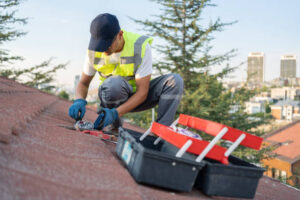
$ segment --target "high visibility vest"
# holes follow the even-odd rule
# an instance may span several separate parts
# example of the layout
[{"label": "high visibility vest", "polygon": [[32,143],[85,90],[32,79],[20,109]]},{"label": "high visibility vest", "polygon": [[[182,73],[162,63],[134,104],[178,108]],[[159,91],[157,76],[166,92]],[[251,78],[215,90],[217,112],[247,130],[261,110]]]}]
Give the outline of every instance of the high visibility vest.
[{"label": "high visibility vest", "polygon": [[122,51],[120,57],[120,62],[116,64],[109,63],[109,57],[102,52],[95,52],[94,61],[94,67],[98,72],[100,76],[100,86],[105,79],[111,76],[121,76],[127,80],[129,84],[133,87],[133,92],[136,92],[135,74],[137,70],[141,64],[145,54],[146,45],[147,43],[151,44],[153,40],[152,38],[129,32],[123,31],[123,36],[125,43]]}]

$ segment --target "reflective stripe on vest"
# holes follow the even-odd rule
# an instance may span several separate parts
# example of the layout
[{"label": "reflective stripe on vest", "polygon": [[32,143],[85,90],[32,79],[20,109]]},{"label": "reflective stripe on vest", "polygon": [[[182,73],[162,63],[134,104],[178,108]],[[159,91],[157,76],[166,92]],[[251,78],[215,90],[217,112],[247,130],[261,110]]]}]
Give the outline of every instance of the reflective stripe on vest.
[{"label": "reflective stripe on vest", "polygon": [[106,58],[102,52],[95,52],[94,61],[94,68],[99,72],[100,76],[100,85],[107,78],[113,75],[117,75],[121,76],[127,80],[132,86],[135,92],[136,89],[135,86],[135,74],[138,68],[141,64],[145,53],[145,47],[147,43],[151,44],[153,39],[146,36],[142,36],[124,31],[123,37],[124,35],[125,44],[121,53],[120,59],[120,63],[114,64],[110,64],[107,56]]}]

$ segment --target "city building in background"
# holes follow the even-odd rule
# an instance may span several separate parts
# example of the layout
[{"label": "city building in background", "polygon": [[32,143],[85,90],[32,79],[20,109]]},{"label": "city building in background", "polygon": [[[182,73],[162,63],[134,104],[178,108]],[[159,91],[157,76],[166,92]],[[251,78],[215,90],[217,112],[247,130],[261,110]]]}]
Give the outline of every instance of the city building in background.
[{"label": "city building in background", "polygon": [[264,102],[262,101],[257,102],[255,101],[247,101],[249,102],[245,102],[245,112],[247,112],[249,114],[261,113],[265,112]]},{"label": "city building in background", "polygon": [[274,99],[282,100],[287,99],[292,99],[290,100],[299,99],[300,97],[300,89],[292,87],[283,87],[281,88],[272,88],[271,91],[271,98]]},{"label": "city building in background", "polygon": [[254,84],[259,84],[264,82],[264,53],[262,52],[251,52],[250,54],[249,52],[248,59],[247,78],[248,82]]},{"label": "city building in background", "polygon": [[74,86],[74,97],[76,94],[76,89],[78,84],[80,80],[80,75],[76,75],[75,77]]},{"label": "city building in background", "polygon": [[296,56],[294,55],[285,55],[281,57],[280,66],[280,79],[284,81],[284,84],[285,86],[290,85],[296,85],[297,80],[296,77]]},{"label": "city building in background", "polygon": [[270,106],[271,108],[271,113],[274,118],[278,120],[283,120],[292,121],[296,119],[299,119],[300,115],[299,113],[300,105],[300,101],[295,101],[288,99],[287,100],[283,100],[279,101],[275,104]]},{"label": "city building in background", "polygon": [[294,55],[285,55],[281,57],[280,66],[280,78],[296,78],[296,56]]},{"label": "city building in background", "polygon": [[266,106],[271,103],[273,103],[273,99],[270,96],[268,92],[263,92],[251,98],[249,101],[245,102],[245,112],[249,114],[261,113],[266,112]]}]

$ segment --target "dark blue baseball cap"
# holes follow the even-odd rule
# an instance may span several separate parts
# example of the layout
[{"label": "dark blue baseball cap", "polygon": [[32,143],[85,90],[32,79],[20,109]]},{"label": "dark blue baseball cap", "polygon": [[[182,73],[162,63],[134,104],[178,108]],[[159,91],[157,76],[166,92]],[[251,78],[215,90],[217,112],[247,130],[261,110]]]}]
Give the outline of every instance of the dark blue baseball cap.
[{"label": "dark blue baseball cap", "polygon": [[97,16],[92,22],[90,28],[91,37],[88,49],[91,50],[100,52],[104,52],[108,50],[108,49],[111,45],[115,36],[119,33],[120,29],[119,23],[117,17],[108,13],[104,13]]}]

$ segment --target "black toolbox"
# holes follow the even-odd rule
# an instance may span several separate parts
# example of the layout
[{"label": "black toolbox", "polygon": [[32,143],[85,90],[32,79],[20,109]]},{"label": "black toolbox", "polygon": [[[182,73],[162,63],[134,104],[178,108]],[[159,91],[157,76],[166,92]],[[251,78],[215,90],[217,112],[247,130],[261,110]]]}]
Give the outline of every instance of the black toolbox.
[{"label": "black toolbox", "polygon": [[229,156],[229,165],[224,165],[212,160],[205,159],[206,163],[205,167],[200,171],[195,183],[195,187],[201,190],[204,194],[208,195],[219,196],[233,197],[246,198],[254,198],[256,190],[259,180],[262,176],[265,170],[265,169],[258,167],[240,159],[233,156]]},{"label": "black toolbox", "polygon": [[135,180],[139,183],[147,184],[161,187],[173,190],[188,192],[192,190],[199,171],[205,166],[204,162],[199,163],[195,162],[194,157],[187,154],[180,158],[175,157],[174,147],[167,142],[161,141],[156,145],[153,144],[156,138],[152,136],[148,136],[142,141],[139,140],[141,133],[126,129],[119,128],[119,135],[116,150],[117,154],[124,163]]}]

